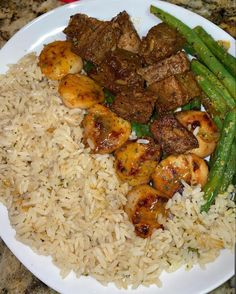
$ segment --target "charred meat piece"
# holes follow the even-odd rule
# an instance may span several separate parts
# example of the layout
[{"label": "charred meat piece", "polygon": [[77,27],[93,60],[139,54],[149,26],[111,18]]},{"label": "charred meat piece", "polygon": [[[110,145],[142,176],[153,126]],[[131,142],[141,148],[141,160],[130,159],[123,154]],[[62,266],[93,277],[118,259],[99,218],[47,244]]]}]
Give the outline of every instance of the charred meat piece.
[{"label": "charred meat piece", "polygon": [[156,99],[156,96],[151,92],[146,90],[142,90],[140,91],[136,91],[124,92],[117,95],[111,107],[112,111],[113,111],[119,116],[127,120],[142,123],[147,123],[149,120],[152,114],[154,107]]},{"label": "charred meat piece", "polygon": [[64,33],[66,34],[68,39],[72,41],[73,45],[72,50],[84,59],[91,61],[96,64],[100,64],[103,60],[105,56],[105,53],[116,48],[118,42],[122,32],[119,27],[118,23],[109,21],[101,21],[83,14],[77,14],[72,16],[70,20],[69,25],[64,29]]},{"label": "charred meat piece", "polygon": [[147,67],[139,69],[138,72],[147,82],[149,85],[155,82],[161,81],[162,80],[173,75],[180,74],[190,70],[190,62],[187,57],[185,53],[181,51],[174,55]]},{"label": "charred meat piece", "polygon": [[180,154],[192,149],[198,147],[198,142],[196,137],[181,124],[178,121],[173,114],[167,114],[160,117],[153,122],[151,126],[151,131],[154,137],[161,146],[166,155],[173,154]]},{"label": "charred meat piece", "polygon": [[111,21],[117,23],[122,32],[118,42],[118,48],[124,49],[130,51],[134,53],[138,53],[141,41],[137,32],[133,24],[130,19],[129,14],[125,11],[124,11],[120,13]]},{"label": "charred meat piece", "polygon": [[177,31],[166,24],[162,23],[151,28],[148,33],[146,37],[143,38],[141,43],[140,50],[140,54],[144,57],[147,64],[151,64],[161,60],[170,56],[176,53],[184,47],[185,40]]},{"label": "charred meat piece", "polygon": [[161,81],[153,83],[149,87],[150,90],[157,94],[158,98],[156,104],[156,108],[159,113],[167,112],[176,109],[176,108],[186,104],[195,97],[200,95],[201,91],[198,85],[192,72],[189,71],[182,74],[171,76]]},{"label": "charred meat piece", "polygon": [[95,68],[89,72],[90,77],[92,78],[115,94],[122,91],[126,91],[130,89],[142,89],[144,86],[144,81],[142,77],[137,73],[137,69],[141,68],[142,64],[142,61],[139,55],[126,50],[117,48],[116,50],[107,53],[103,63]]},{"label": "charred meat piece", "polygon": [[72,16],[71,17],[68,26],[62,31],[66,34],[69,39],[74,39],[78,40],[78,38],[82,42],[86,40],[87,36],[91,35],[98,27],[104,23],[104,22],[92,17],[88,17],[87,15],[78,13]]}]

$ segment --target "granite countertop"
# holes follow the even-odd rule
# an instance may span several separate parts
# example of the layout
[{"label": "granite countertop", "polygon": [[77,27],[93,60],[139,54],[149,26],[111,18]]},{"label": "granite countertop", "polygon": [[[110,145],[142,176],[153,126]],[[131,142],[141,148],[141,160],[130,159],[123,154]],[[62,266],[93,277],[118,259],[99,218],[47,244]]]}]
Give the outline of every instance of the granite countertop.
[{"label": "granite countertop", "polygon": [[[19,294],[23,293],[27,294],[56,293],[55,291],[49,288],[40,281],[29,272],[14,256],[5,245],[3,241],[0,238],[0,294]],[[62,2],[55,0],[0,0],[0,48],[4,45],[7,40],[19,29],[34,18],[50,10],[63,4]],[[236,38],[236,7],[235,0],[170,0],[169,2],[185,7],[207,18],[218,25]],[[231,294],[235,293],[234,284],[234,279],[231,279],[213,292],[215,294]]]}]

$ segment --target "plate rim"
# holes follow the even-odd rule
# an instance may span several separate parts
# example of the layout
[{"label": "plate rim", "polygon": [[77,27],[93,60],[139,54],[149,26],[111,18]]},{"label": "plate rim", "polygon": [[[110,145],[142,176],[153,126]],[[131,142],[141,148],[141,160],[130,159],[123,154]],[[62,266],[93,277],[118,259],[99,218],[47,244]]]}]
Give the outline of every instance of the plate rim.
[{"label": "plate rim", "polygon": [[[0,50],[0,57],[1,54],[17,37],[45,18],[48,18],[56,12],[62,10],[62,11],[68,9],[75,7],[80,7],[81,5],[85,5],[85,3],[89,2],[93,3],[97,3],[97,0],[80,0],[80,1],[63,5],[56,8],[32,20],[24,26],[12,36]],[[172,7],[177,7],[184,11],[188,11],[189,13],[194,15],[201,19],[201,18],[208,22],[211,26],[213,25],[231,40],[235,41],[233,37],[231,36],[225,31],[210,21],[198,14],[187,9],[171,3],[163,1],[155,0],[153,2],[157,4],[162,3],[167,6]],[[26,266],[24,261],[19,254],[15,254],[15,252],[11,250],[11,246],[9,246],[7,241],[2,236],[1,230],[0,232],[0,236],[10,250],[25,267],[32,273],[51,288],[52,286],[47,283],[41,275],[36,271],[31,268],[29,269],[28,265]],[[228,278],[224,277],[223,282],[221,281],[216,285],[209,287],[206,291],[210,291],[214,289],[233,276],[234,272],[233,268]],[[34,253],[35,253],[30,247],[15,238],[15,230],[10,223],[11,228],[14,230],[14,237],[16,241],[22,244],[27,247]],[[5,208],[7,207],[0,202],[0,211],[2,206]],[[55,290],[60,292],[60,290],[53,286]],[[121,0],[109,0],[116,2]],[[44,257],[46,256],[36,253],[38,255]],[[8,210],[7,213],[8,221],[9,219],[8,214]],[[138,0],[139,2],[144,1],[142,0]],[[1,72],[1,67],[0,70]]]}]

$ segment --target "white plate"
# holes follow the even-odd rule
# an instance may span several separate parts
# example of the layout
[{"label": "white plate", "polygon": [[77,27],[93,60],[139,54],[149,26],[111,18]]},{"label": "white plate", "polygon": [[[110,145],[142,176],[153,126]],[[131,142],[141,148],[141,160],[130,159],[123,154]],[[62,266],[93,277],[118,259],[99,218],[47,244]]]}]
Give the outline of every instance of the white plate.
[{"label": "white plate", "polygon": [[[149,5],[153,4],[171,13],[179,18],[191,27],[193,27],[200,24],[211,34],[217,39],[225,40],[229,40],[231,44],[230,52],[234,55],[235,49],[234,39],[222,30],[210,22],[196,14],[174,5],[163,2],[152,0],[83,0],[56,9],[34,20],[18,32],[0,51],[0,73],[4,73],[7,69],[7,64],[15,63],[24,55],[33,51],[39,52],[45,44],[58,39],[64,39],[65,37],[62,32],[63,28],[68,24],[69,17],[78,12],[86,13],[90,16],[97,17],[103,19],[109,19],[114,16],[120,11],[125,10],[131,15],[138,32],[142,35],[146,34],[149,28],[161,21],[149,13]],[[15,255],[32,273],[49,286],[61,293],[75,294],[78,293],[95,294],[104,293],[120,294],[135,293],[145,293],[150,294],[155,293],[179,293],[184,294],[205,293],[217,287],[233,275],[234,267],[234,255],[227,250],[223,251],[214,263],[208,264],[205,270],[200,269],[197,265],[191,271],[187,272],[182,268],[176,272],[171,274],[163,273],[161,279],[163,283],[163,287],[159,289],[155,285],[148,288],[140,287],[135,290],[118,290],[112,283],[108,287],[104,287],[95,280],[89,277],[82,277],[78,280],[73,273],[63,280],[59,275],[59,271],[52,263],[50,257],[40,256],[36,254],[28,247],[19,242],[15,238],[15,232],[10,225],[6,208],[0,204],[0,233],[3,240]]]}]

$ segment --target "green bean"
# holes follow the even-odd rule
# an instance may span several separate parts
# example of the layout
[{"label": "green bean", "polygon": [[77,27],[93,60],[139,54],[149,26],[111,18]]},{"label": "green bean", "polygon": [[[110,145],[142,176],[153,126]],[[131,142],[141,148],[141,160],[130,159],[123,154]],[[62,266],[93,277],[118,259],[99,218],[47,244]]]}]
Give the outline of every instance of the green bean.
[{"label": "green bean", "polygon": [[182,105],[182,110],[200,110],[201,108],[201,101],[199,97],[196,97],[187,104],[183,106]]},{"label": "green bean", "polygon": [[131,122],[131,127],[133,132],[134,131],[137,137],[141,137],[146,136],[152,137],[152,134],[150,130],[150,126],[146,124],[143,124],[135,122]]},{"label": "green bean", "polygon": [[219,190],[219,193],[223,193],[227,191],[228,186],[232,183],[234,175],[236,174],[236,144],[235,141],[233,145],[232,145],[230,154],[228,162],[227,162],[225,171],[223,177],[221,181],[221,186]]},{"label": "green bean", "polygon": [[215,124],[219,130],[221,130],[223,126],[222,120],[221,120],[219,116],[214,116],[213,114],[212,118]]},{"label": "green bean", "polygon": [[211,35],[206,32],[201,26],[198,26],[194,28],[194,30],[198,35],[201,39],[211,51],[226,67],[231,73],[233,75],[236,77],[236,58],[229,54],[223,47],[218,44],[218,42],[213,39]]},{"label": "green bean", "polygon": [[201,208],[201,211],[207,212],[221,188],[221,183],[226,167],[227,163],[229,159],[230,153],[234,139],[236,130],[236,109],[235,109],[227,113],[223,126],[223,127],[219,141],[216,148],[214,156],[214,161],[211,170],[210,170],[207,184],[203,187],[205,203]]},{"label": "green bean", "polygon": [[192,46],[187,43],[188,44],[185,44],[183,48],[186,53],[193,56],[197,57],[197,53],[196,52],[193,48]]},{"label": "green bean", "polygon": [[232,97],[228,91],[225,87],[217,78],[211,71],[198,61],[193,59],[191,62],[191,68],[193,72],[197,75],[204,76],[215,86],[215,88],[219,93],[219,94],[225,101],[229,107],[229,108],[233,108],[236,104],[235,100]]},{"label": "green bean", "polygon": [[197,81],[200,87],[203,91],[208,97],[213,105],[216,112],[221,119],[225,119],[224,118],[229,109],[224,99],[223,100],[220,94],[212,83],[204,76],[197,75],[196,78]]},{"label": "green bean", "polygon": [[217,77],[225,86],[234,98],[236,99],[236,94],[235,87],[236,87],[234,78],[225,68],[202,41],[196,33],[190,28],[181,21],[168,13],[152,5],[150,7],[150,12],[158,17],[166,23],[171,26],[178,30],[186,39],[189,44],[193,47],[199,57],[207,66]]},{"label": "green bean", "polygon": [[215,123],[218,129],[221,130],[223,125],[222,119],[220,117],[219,113],[216,108],[215,110],[215,105],[209,98],[205,93],[202,93],[201,98],[202,105],[203,105],[205,109],[211,117]]},{"label": "green bean", "polygon": [[[235,173],[232,180],[232,183],[235,187],[236,185],[236,173]],[[236,195],[234,195],[234,200],[236,197]],[[235,192],[235,194],[236,194],[236,193]]]}]

